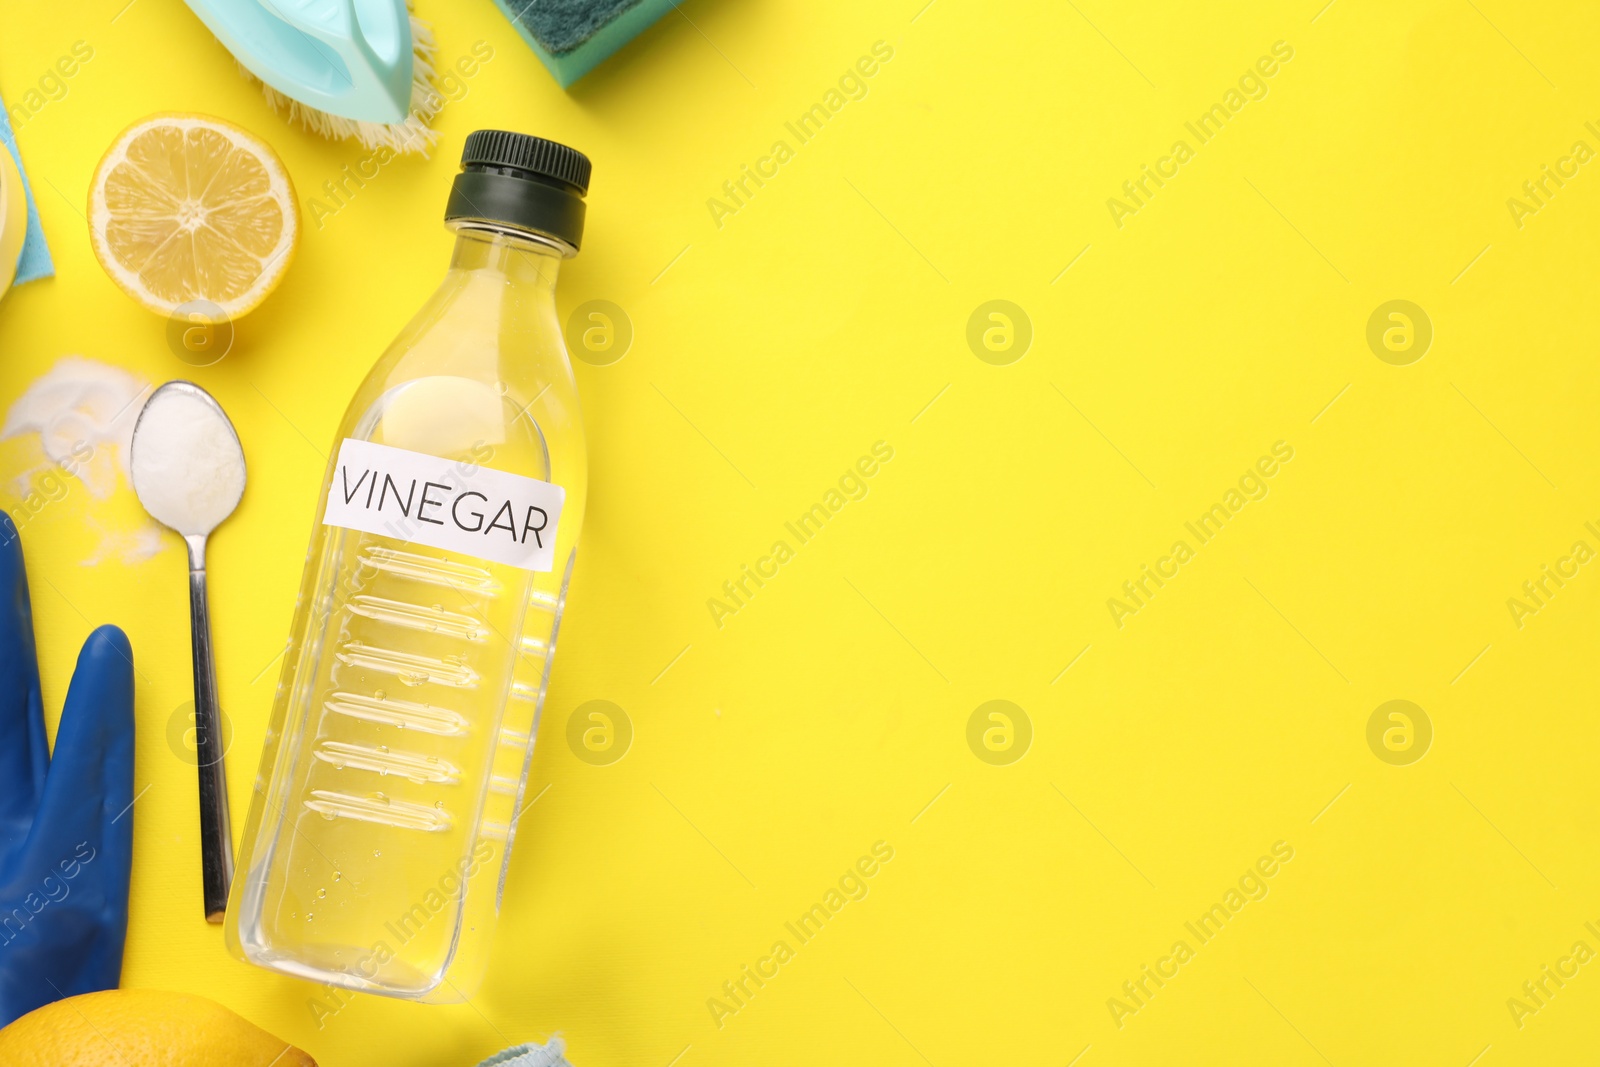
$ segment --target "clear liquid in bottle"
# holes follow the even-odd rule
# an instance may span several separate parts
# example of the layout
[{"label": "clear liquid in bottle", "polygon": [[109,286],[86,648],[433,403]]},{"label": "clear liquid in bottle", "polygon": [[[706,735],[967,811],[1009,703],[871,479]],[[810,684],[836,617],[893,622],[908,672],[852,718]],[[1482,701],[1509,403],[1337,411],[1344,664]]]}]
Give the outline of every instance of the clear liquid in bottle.
[{"label": "clear liquid in bottle", "polygon": [[471,993],[484,968],[549,671],[585,503],[586,463],[581,413],[555,309],[554,287],[560,260],[576,250],[589,162],[571,149],[520,135],[482,131],[470,136],[446,220],[458,237],[446,280],[376,364],[346,411],[328,467],[229,906],[226,935],[232,952],[249,962],[325,984],[414,999],[458,999]]}]

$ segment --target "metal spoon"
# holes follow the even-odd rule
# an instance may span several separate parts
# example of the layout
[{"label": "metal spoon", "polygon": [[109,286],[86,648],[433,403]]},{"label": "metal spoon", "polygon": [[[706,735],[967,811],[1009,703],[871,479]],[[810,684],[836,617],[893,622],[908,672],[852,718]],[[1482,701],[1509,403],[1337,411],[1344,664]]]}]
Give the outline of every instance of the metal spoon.
[{"label": "metal spoon", "polygon": [[182,536],[188,547],[194,687],[194,709],[199,786],[204,907],[207,922],[222,922],[234,868],[221,722],[208,610],[205,553],[208,535],[236,509],[245,485],[244,455],[236,432],[217,401],[198,385],[182,380],[162,384],[146,401],[133,430],[129,460],[135,494],[150,515]]}]

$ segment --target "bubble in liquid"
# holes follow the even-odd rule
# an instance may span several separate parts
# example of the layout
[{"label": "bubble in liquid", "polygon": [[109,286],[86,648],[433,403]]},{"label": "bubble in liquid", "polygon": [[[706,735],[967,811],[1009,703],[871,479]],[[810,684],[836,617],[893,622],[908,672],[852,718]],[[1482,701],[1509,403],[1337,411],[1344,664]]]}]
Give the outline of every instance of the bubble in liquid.
[{"label": "bubble in liquid", "polygon": [[337,870],[332,873],[332,880],[336,882],[342,880],[342,874]]},{"label": "bubble in liquid", "polygon": [[381,688],[374,690],[373,697],[377,700],[383,700],[386,696],[385,690]]},{"label": "bubble in liquid", "polygon": [[383,856],[381,850],[376,850],[376,848],[373,852],[373,856],[376,858]]},{"label": "bubble in liquid", "polygon": [[306,919],[307,922],[311,922],[314,918],[314,913],[308,912]]},{"label": "bubble in liquid", "polygon": [[327,897],[327,891],[325,887],[323,888],[319,888],[317,895],[319,899]]}]

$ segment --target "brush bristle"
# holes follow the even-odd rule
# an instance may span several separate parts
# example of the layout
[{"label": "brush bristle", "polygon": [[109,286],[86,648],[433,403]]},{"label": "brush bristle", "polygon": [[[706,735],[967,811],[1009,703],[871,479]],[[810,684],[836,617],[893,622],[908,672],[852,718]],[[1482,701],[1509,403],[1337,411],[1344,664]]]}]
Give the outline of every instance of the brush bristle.
[{"label": "brush bristle", "polygon": [[[428,24],[411,14],[410,24],[413,52],[413,75],[409,113],[402,123],[387,124],[353,120],[331,114],[301,103],[262,83],[263,93],[270,106],[306,129],[329,139],[354,139],[370,150],[385,147],[400,153],[412,152],[427,157],[438,136],[426,123],[442,107],[443,97],[432,85],[437,47]],[[241,71],[254,80],[253,75],[241,64]]]}]

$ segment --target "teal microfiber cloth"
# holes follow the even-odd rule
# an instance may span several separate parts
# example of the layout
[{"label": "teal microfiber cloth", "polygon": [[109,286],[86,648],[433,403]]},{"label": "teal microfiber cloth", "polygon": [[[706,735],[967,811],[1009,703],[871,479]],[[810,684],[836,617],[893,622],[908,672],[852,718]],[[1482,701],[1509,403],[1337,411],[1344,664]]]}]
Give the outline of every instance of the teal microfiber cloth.
[{"label": "teal microfiber cloth", "polygon": [[563,87],[570,86],[633,39],[675,6],[674,0],[494,0],[499,8]]},{"label": "teal microfiber cloth", "polygon": [[17,285],[40,278],[54,276],[53,263],[44,238],[36,205],[4,103],[0,101],[0,141],[12,155],[22,176],[22,181],[27,203],[27,223],[25,237],[13,283]]},{"label": "teal microfiber cloth", "polygon": [[481,1062],[477,1067],[573,1067],[564,1057],[565,1045],[559,1037],[554,1037],[547,1045],[525,1044],[506,1049]]}]

